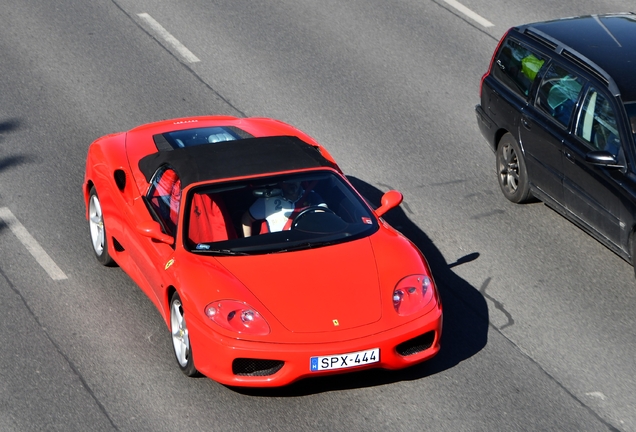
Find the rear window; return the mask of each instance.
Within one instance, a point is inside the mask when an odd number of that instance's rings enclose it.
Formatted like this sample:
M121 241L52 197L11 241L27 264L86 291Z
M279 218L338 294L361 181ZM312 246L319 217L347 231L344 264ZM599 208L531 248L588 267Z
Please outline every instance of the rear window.
M252 135L238 128L231 126L220 126L218 127L209 127L181 130L154 135L153 138L159 150L168 150L222 142L237 140L252 137Z
M512 38L508 38L501 46L494 63L492 70L493 75L503 83L509 87L516 93L523 97L527 97L538 74L546 60L542 55L527 48Z

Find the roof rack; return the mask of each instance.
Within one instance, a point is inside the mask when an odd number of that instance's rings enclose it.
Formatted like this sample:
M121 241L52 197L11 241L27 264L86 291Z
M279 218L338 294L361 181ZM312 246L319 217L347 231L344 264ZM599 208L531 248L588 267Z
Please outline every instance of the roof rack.
M589 59L577 51L568 46L563 45L562 43L541 31L532 27L522 28L524 34L530 38L540 43L556 53L559 54L575 63L578 67L595 76L603 82L614 96L620 96L620 92L614 80L605 70Z

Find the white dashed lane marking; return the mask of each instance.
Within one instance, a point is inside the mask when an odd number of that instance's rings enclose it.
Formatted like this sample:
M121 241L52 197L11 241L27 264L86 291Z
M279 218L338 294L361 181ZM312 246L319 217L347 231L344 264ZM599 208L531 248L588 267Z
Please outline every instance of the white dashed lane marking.
M455 9L472 20L484 27L493 27L494 24L479 15L468 8L462 4L455 0L444 0L447 4Z
M190 63L195 63L201 61L195 55L153 18L147 13L138 13L138 17L147 23L147 24L168 50L175 52L187 62Z
M5 207L0 207L0 217L18 239L26 248L30 253L53 280L63 280L68 278L65 274L55 263L46 252L26 229L15 217L11 211Z

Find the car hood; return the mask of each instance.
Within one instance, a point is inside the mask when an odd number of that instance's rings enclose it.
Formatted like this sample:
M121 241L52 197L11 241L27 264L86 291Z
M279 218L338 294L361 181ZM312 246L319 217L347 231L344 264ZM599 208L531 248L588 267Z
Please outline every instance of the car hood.
M289 331L297 333L309 333L330 332L349 329L373 323L381 319L381 294L375 256L370 242L367 238L335 245L301 251L262 255L217 258L218 262L234 275L266 308Z

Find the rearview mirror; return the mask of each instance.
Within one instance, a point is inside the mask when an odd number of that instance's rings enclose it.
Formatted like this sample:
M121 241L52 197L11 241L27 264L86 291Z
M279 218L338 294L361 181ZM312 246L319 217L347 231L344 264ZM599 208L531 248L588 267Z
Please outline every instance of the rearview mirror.
M157 241L171 245L174 243L174 238L162 232L159 223L155 221L146 221L148 222L143 222L137 225L137 231L142 235Z
M403 200L403 196L400 192L395 190L392 190L387 192L382 196L381 201L381 206L375 210L376 216L380 217L390 210L398 206Z

